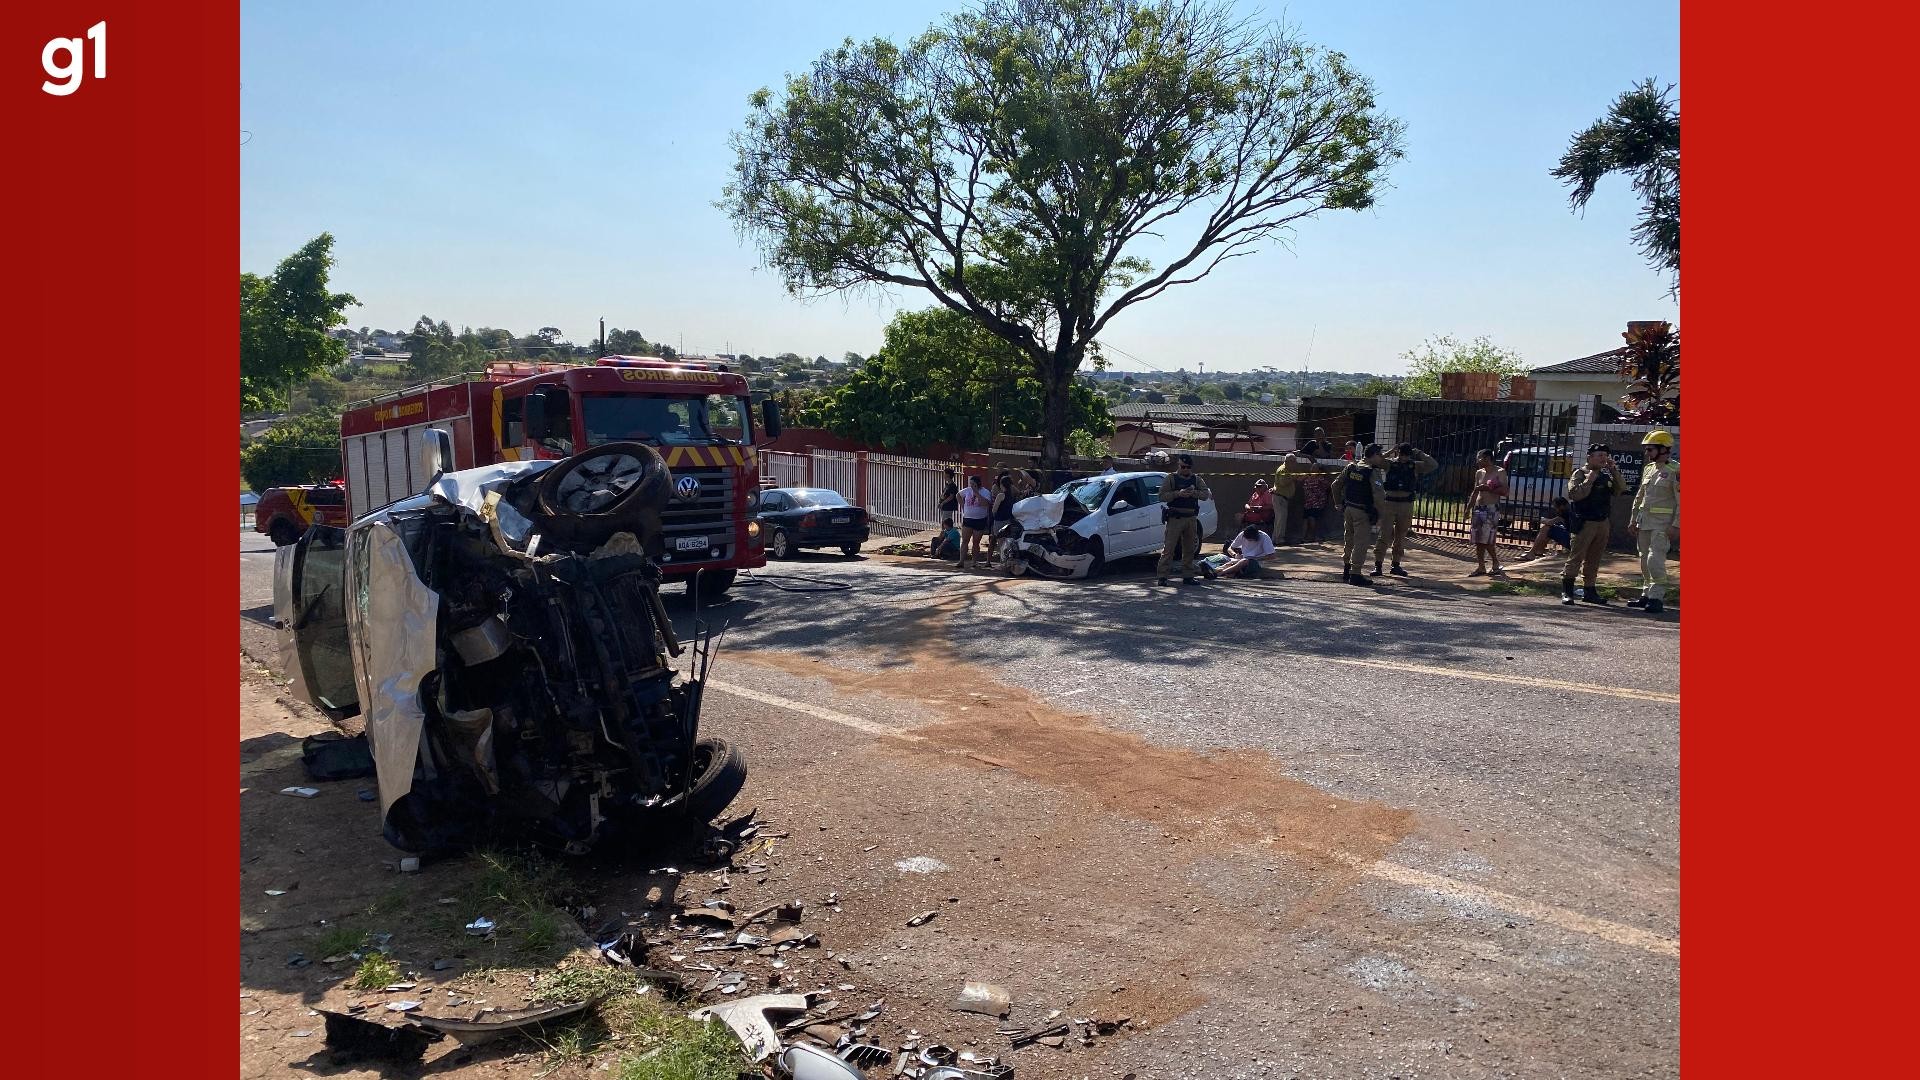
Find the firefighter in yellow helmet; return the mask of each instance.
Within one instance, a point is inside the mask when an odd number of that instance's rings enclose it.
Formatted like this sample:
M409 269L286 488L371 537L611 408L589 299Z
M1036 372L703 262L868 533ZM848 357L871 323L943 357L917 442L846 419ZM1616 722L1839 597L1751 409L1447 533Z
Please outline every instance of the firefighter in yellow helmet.
M1662 613L1667 579L1666 561L1671 541L1678 534L1679 492L1679 466L1673 461L1674 437L1669 431L1657 429L1648 433L1642 441L1647 461L1632 505L1628 528L1635 534L1643 581L1643 596L1630 604L1655 614Z

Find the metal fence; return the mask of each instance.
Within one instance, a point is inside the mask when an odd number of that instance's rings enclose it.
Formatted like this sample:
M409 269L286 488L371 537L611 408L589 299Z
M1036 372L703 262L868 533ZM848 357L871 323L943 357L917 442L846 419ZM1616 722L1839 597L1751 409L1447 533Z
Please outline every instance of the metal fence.
M760 463L763 486L780 487L805 487L809 481L809 455L801 453L762 451Z
M835 490L851 500L856 500L859 489L859 462L857 453L852 452L815 449L811 451L812 463L812 475L808 482L811 486Z
M1571 470L1585 458L1576 445L1582 426L1590 426L1592 412L1570 402L1488 401L1402 401L1394 442L1410 442L1439 461L1439 469L1425 479L1413 507L1413 530L1419 533L1467 541L1471 540L1471 498L1477 452L1489 449L1508 470L1509 491L1501 503L1497 537L1503 544L1529 544L1541 520L1550 513L1551 498L1564 493Z
M944 478L943 470L954 467L953 463L894 455L871 453L866 458L867 472L866 503L870 518L886 523L906 527L931 528L939 525L940 515L937 508Z

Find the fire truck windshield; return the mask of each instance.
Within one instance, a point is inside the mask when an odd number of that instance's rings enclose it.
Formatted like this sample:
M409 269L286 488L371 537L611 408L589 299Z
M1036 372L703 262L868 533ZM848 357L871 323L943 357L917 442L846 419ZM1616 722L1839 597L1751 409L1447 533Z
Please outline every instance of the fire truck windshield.
M588 446L620 441L641 441L665 446L699 444L751 444L752 438L748 400L722 395L671 397L628 395L586 395L582 400L582 415Z

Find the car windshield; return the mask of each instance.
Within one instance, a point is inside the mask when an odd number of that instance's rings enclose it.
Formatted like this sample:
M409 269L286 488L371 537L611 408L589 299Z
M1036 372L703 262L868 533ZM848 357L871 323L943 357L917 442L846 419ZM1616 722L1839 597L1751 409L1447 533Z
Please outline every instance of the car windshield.
M828 489L795 489L787 492L797 507L844 507L850 505L838 492Z
M1542 478L1548 475L1548 463L1551 456L1541 453L1517 453L1509 456L1507 467L1510 476L1518 478Z
M1095 478L1070 482L1057 489L1056 493L1065 493L1071 497L1090 513L1098 511L1104 502L1113 482L1109 479Z
M652 397L636 395L587 395L582 400L583 418L589 446L618 441L640 441L659 445L726 444L751 442L746 402L720 394L701 397Z

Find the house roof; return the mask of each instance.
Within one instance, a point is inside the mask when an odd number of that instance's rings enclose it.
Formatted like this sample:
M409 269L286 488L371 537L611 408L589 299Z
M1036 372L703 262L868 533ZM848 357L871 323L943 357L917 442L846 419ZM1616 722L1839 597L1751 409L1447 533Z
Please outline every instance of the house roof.
M1117 420L1214 421L1237 422L1243 419L1249 424L1295 424L1298 419L1297 409L1291 406L1189 405L1167 404L1126 403L1111 408L1110 415Z
M1150 421L1137 421L1123 420L1116 423L1116 430L1131 429L1177 440L1190 440L1196 442L1214 441L1231 443L1237 440L1262 441L1264 437L1258 433L1247 433L1228 431L1175 421L1156 420Z
M1619 363L1626 350L1622 347L1604 352L1534 369L1529 373L1534 376L1545 374L1590 375L1617 375Z

